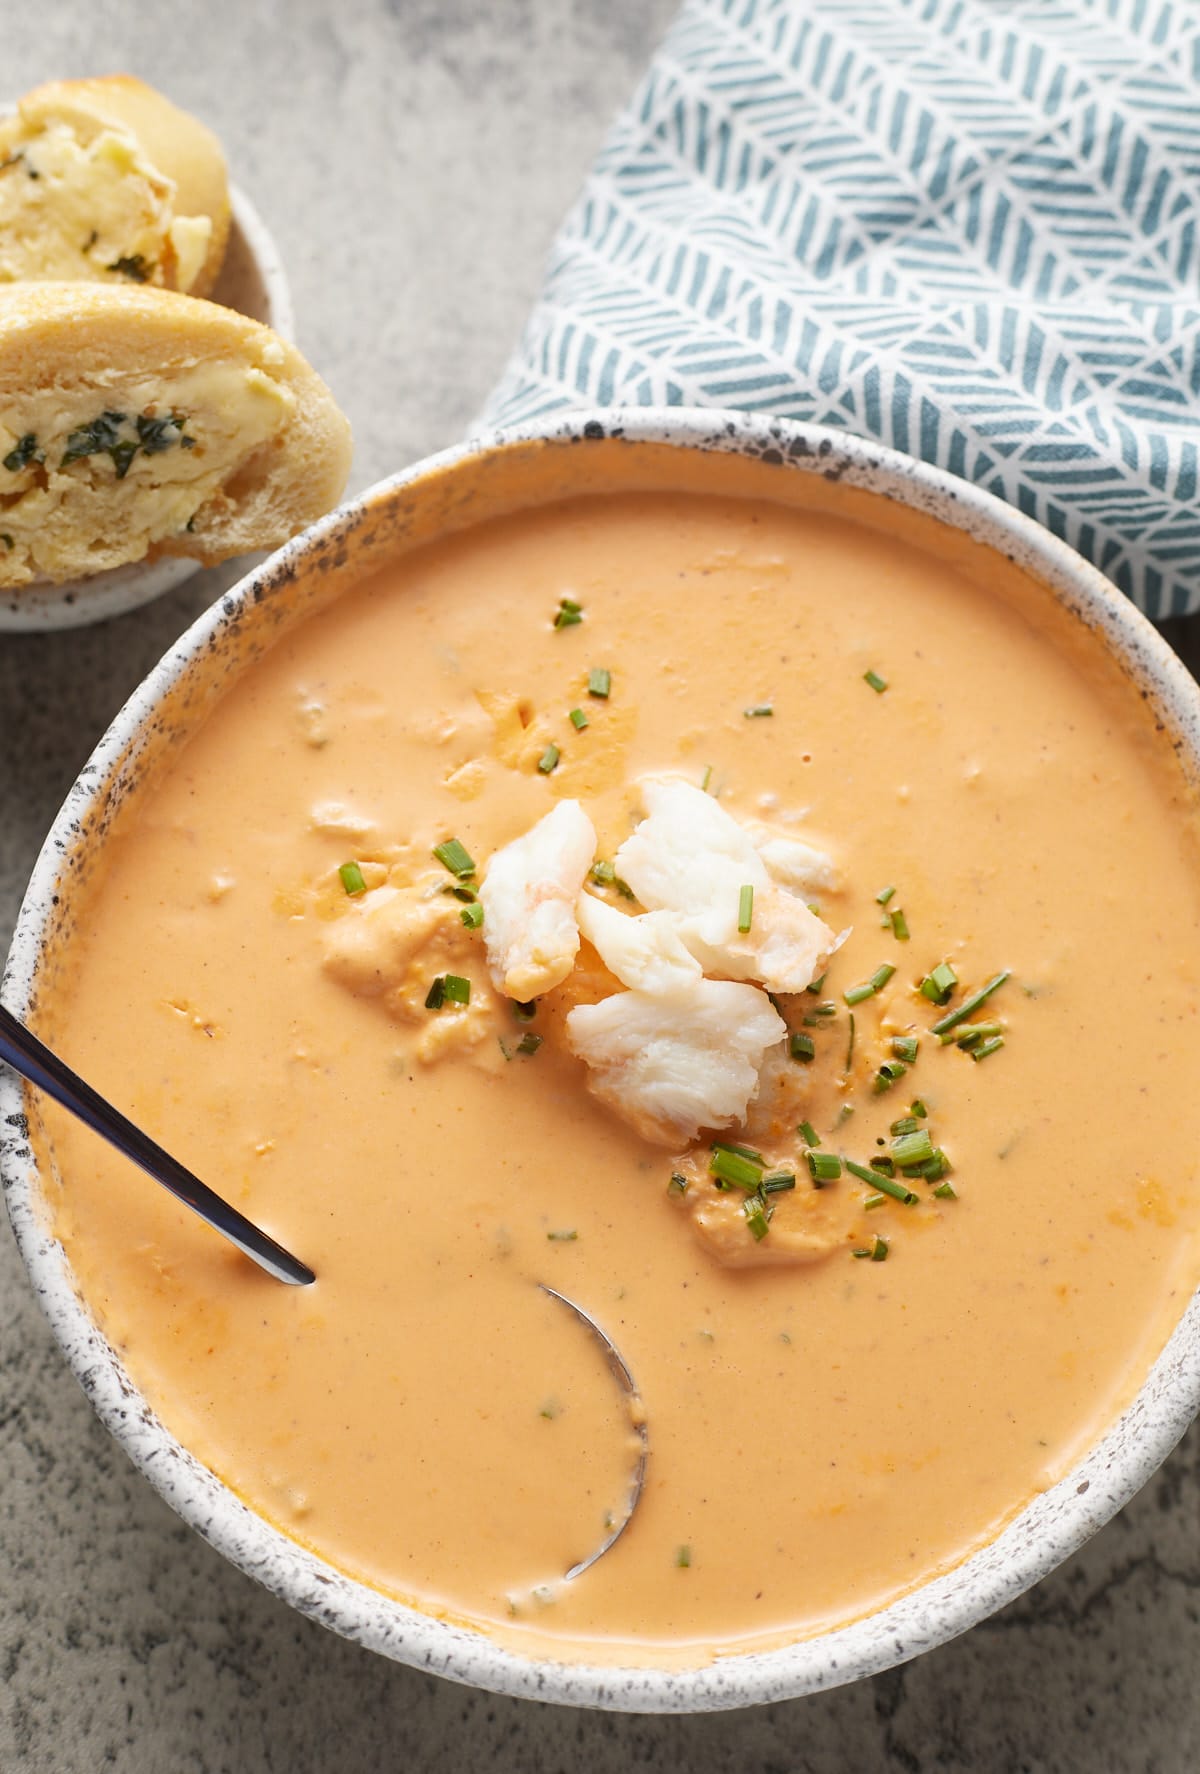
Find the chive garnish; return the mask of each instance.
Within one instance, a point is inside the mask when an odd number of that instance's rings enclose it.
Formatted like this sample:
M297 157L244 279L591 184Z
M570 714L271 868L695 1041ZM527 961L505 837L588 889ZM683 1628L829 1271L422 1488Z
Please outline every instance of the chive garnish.
M773 705L767 703L747 707L743 710L744 718L760 718L773 716L774 712Z
M897 1036L892 1038L890 1042L892 1053L898 1058L910 1064L915 1061L919 1048L919 1039L914 1036Z
M801 1137L810 1148L820 1147L821 1141L810 1122L804 1121L799 1125L797 1130Z
M944 1199L957 1199L957 1194L951 1182L945 1181L932 1191L935 1198Z
M951 1172L952 1167L946 1153L939 1147L935 1147L932 1158L920 1167L920 1171L925 1180L931 1182L938 1182Z
M446 885L440 891L445 895L454 897L465 905L475 903L477 896L473 888L461 884L455 885Z
M969 1049L972 1060L977 1062L984 1059L1005 1046L1004 1036L996 1036L976 1047Z
M743 1201L742 1208L748 1228L756 1242L761 1241L768 1233L772 1209L759 1195L751 1194Z
M913 1115L899 1118L891 1123L889 1131L893 1136L906 1134L918 1131L919 1127L918 1119Z
M581 708L577 707L569 711L569 718L574 728L578 731L588 727L588 718Z
M913 1117L924 1119L928 1117L928 1108L924 1100L918 1098L913 1101L910 1106L910 1113Z
M811 1037L796 1031L792 1031L789 1038L789 1052L792 1059L802 1062L811 1062L815 1056L815 1043Z
M424 1007L429 1010L440 1010L445 1000L445 981L443 976L438 976L432 981L426 998L424 1002Z
M765 1167L765 1160L762 1153L757 1150L746 1145L728 1141L713 1141L710 1150L724 1150L749 1159L761 1167Z
M527 1022L533 1020L537 1012L537 999L527 1001L510 1000L510 1009L516 1021Z
M887 1240L877 1236L870 1248L855 1248L851 1253L854 1258L867 1259L878 1262L886 1260L889 1248Z
M581 623L583 616L582 606L574 600L564 597L560 601L558 610L554 618L553 625L555 629L561 629Z
M965 1020L999 988L1010 976L1010 970L1004 970L966 1000L957 1009L941 1019L933 1025L933 1033L940 1035Z
M806 1155L806 1161L815 1188L823 1188L827 1183L837 1181L842 1174L842 1160L834 1154L810 1150Z
M675 1556L675 1564L677 1568L689 1568L691 1563L691 1548L687 1545L683 1545L677 1548Z
M870 979L848 989L844 994L844 1000L848 1006L854 1006L879 992L888 982L896 972L896 968L889 964L882 964L873 974Z
M616 880L615 867L611 861L600 860L593 864L591 871L591 877L598 885L614 885Z
M917 1203L918 1196L905 1186L867 1167L862 1166L847 1158L843 1162L847 1172L873 1188L881 1190L895 1199L909 1205Z
M558 1242L567 1242L576 1241L578 1237L578 1231L572 1228L547 1231L547 1240Z
M887 1198L883 1193L876 1192L865 1197L862 1203L863 1208L868 1211L876 1209L884 1204Z
M877 693L881 693L887 689L887 681L871 668L864 675L864 681Z
M560 753L559 748L551 742L546 748L538 761L537 768L540 773L548 775L554 771L560 760Z
M672 1172L668 1186L668 1194L681 1196L686 1195L689 1185L688 1180L682 1173Z
M873 1090L875 1094L881 1094L885 1092L906 1073L907 1067L903 1061L896 1059L883 1062L878 1071L873 1082Z
M754 1159L741 1152L720 1146L714 1146L710 1155L709 1172L720 1181L737 1185L749 1190L756 1191L763 1179L764 1164L761 1158Z
M819 977L810 982L806 988L806 992L815 996L819 996L824 988L827 972L821 974Z
M712 777L714 767L710 764L706 766L701 783L701 788L703 792L708 792Z
M884 1176L891 1177L895 1175L895 1162L889 1157L881 1155L870 1159L869 1168Z
M920 981L919 991L928 999L935 1004L940 1006L946 1003L958 982L957 976L949 962L942 962Z
M359 865L354 860L339 866L339 876L346 894L350 896L357 896L366 892L366 884Z
M474 861L457 837L452 838L434 847L432 854L438 860L453 874L460 880L468 878L475 873Z
M470 979L449 974L444 977L443 990L445 1000L462 1005L466 1005L470 1003L471 986Z
M484 907L478 902L464 905L460 912L460 919L462 924L469 929L477 930L482 926L484 919Z
M934 1157L934 1147L927 1128L921 1128L914 1131L901 1134L894 1138L892 1144L892 1155L897 1165L902 1169L922 1165Z
M903 909L898 909L890 914L890 921L893 933L898 941L910 941L910 933Z
M848 1015L848 1040L845 1066L845 1070L848 1074L852 1064L855 1042L856 1020L852 1012ZM849 1108L852 1114L853 1108L849 1105L843 1105L842 1118L845 1118L846 1109Z
M764 1194L768 1194L792 1191L796 1186L796 1176L794 1171L779 1171L765 1175L762 1181L761 1189Z
M955 1043L963 1048L968 1049L978 1046L980 1043L1004 1032L1004 1025L995 1022L965 1025L939 1036L939 1043L944 1044Z
M742 885L739 891L738 932L743 935L751 930L753 915L754 889L752 885Z
M895 893L897 888L893 885L889 885L879 892L875 897L878 904L882 906L886 906Z
M608 699L611 688L611 672L604 668L592 668L588 673L587 690L589 695L599 699Z
M539 1049L543 1041L543 1037L528 1031L517 1044L516 1053L524 1055L534 1055Z

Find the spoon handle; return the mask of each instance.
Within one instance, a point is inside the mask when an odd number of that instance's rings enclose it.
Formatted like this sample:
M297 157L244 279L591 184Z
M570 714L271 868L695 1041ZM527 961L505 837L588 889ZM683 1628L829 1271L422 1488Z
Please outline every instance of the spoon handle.
M307 1285L315 1280L315 1274L167 1153L45 1047L22 1023L0 1004L0 1060L48 1094L156 1180L276 1279L295 1285Z

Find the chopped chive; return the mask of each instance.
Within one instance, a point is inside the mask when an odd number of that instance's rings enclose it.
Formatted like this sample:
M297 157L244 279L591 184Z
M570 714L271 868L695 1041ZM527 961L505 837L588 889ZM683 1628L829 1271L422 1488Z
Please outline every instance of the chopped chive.
M815 996L819 996L824 988L825 981L827 977L827 971L815 979L805 988L808 993Z
M810 1148L820 1147L821 1141L810 1122L804 1121L799 1125L797 1130L801 1137Z
M895 1164L892 1158L882 1155L870 1159L869 1168L884 1176L891 1177L895 1175Z
M443 988L445 1000L462 1005L466 1005L470 1003L471 984L469 979L449 974L444 977Z
M903 1184L876 1171L860 1165L849 1159L844 1159L845 1170L857 1179L907 1205L915 1204L920 1198Z
M1003 1025L995 1022L964 1025L939 1037L939 1043L946 1044L953 1042L963 1048L968 1049L978 1046L980 1043L1004 1032Z
M898 909L890 914L890 921L895 938L900 941L910 941L910 933L903 909Z
M604 668L591 668L588 674L587 691L590 696L600 699L606 699L610 696L611 684L611 672Z
M887 681L872 669L864 673L864 681L877 693L881 693L887 689Z
M780 1171L770 1173L762 1179L761 1189L764 1194L769 1194L792 1191L796 1188L796 1176L794 1171Z
M523 1055L534 1055L539 1049L543 1042L543 1037L528 1031L521 1039L517 1045L516 1052Z
M792 1059L802 1062L810 1062L815 1056L815 1043L811 1037L793 1030L789 1038L789 1052Z
M850 1071L853 1058L855 1042L856 1020L852 1012L848 1015L848 1040L845 1067L846 1074ZM845 1111L848 1106L853 1113L852 1106L843 1104L843 1118L845 1118Z
M878 1208L884 1204L887 1198L883 1193L876 1192L865 1197L862 1203L863 1208L868 1211Z
M896 968L889 964L882 964L868 980L847 990L844 994L844 1000L848 1006L853 1006L878 993L895 974Z
M763 1178L763 1165L761 1161L757 1162L736 1152L715 1147L710 1156L708 1171L720 1181L737 1185L749 1190L757 1190Z
M765 1167L765 1160L761 1152L744 1144L726 1141L713 1141L709 1150L731 1152L755 1162L761 1167Z
M567 1242L576 1241L578 1237L578 1231L572 1228L547 1231L547 1240L558 1242Z
M933 1190L934 1197L940 1199L957 1199L957 1194L952 1184L947 1180Z
M742 1208L748 1228L756 1242L760 1242L768 1233L772 1209L756 1194L751 1194L743 1201Z
M892 1053L898 1058L910 1064L914 1062L917 1057L919 1048L919 1039L914 1036L898 1036L892 1037L890 1042Z
M554 618L553 625L555 629L561 629L581 623L583 619L582 606L574 600L564 597L560 601L558 610Z
M897 1059L883 1062L878 1071L873 1082L873 1093L883 1094L906 1073L907 1067L903 1061Z
M537 768L540 773L548 775L554 771L560 760L560 753L559 748L551 742L546 748L538 761Z
M886 1260L889 1248L887 1240L877 1236L870 1248L855 1248L851 1253L854 1258L867 1259L878 1262Z
M774 716L773 704L766 703L747 707L743 710L744 718L760 718Z
M512 1054L505 1041L502 1036L498 1036L497 1039L503 1057L506 1062L510 1062L512 1058Z
M823 1001L813 1008L812 1015L814 1019L826 1019L837 1015L837 1005L830 1001Z
M976 1047L969 1049L972 1060L977 1062L984 1059L1005 1046L1004 1036L996 1036Z
M360 868L357 862L351 861L339 866L339 876L346 894L350 896L357 896L366 892L366 884Z
M465 848L456 836L434 847L432 854L453 874L460 880L470 877L475 873L475 863Z
M917 1098L910 1105L910 1113L913 1117L924 1119L928 1117L929 1111L927 1106L923 1099Z
M952 1167L946 1153L939 1147L935 1147L932 1158L920 1167L921 1174L927 1182L938 1182L951 1172Z
M577 707L569 711L569 718L573 726L577 731L588 727L588 718L581 708Z
M810 1150L806 1155L806 1161L814 1187L821 1188L830 1182L838 1181L842 1173L842 1160L834 1154Z
M680 1173L672 1172L668 1186L668 1194L681 1196L686 1195L689 1187L688 1179Z
M484 907L478 903L472 903L462 907L460 914L460 921L466 928L476 930L481 928L484 920Z
M935 1004L940 1006L946 1003L958 982L956 973L948 962L942 962L920 981L919 991L928 999Z
M701 784L702 792L708 792L712 777L713 772L713 768L710 763L705 769Z
M954 1011L949 1013L933 1025L933 1033L940 1035L965 1020L1010 977L1010 970L1005 969L967 999Z
M742 885L739 891L738 932L742 934L748 933L751 928L753 916L754 889L752 885Z
M513 1016L517 1021L526 1022L533 1020L537 1012L537 999L527 1001L510 1000L510 1006Z
M912 1114L899 1118L891 1123L889 1131L893 1136L916 1132L919 1128L919 1123L917 1118Z
M691 1548L687 1545L682 1545L677 1548L674 1561L677 1568L687 1569L691 1566Z
M432 981L426 998L424 1002L424 1007L429 1010L440 1010L445 1000L445 981L443 976L438 976Z
M837 1124L841 1125L855 1114L855 1105L851 1103L843 1103L839 1109L838 1120Z
M892 1143L892 1156L899 1167L903 1168L922 1165L934 1157L934 1147L927 1128L921 1128L915 1131L905 1133L895 1137Z
M875 897L878 904L882 906L886 906L895 893L897 888L893 885L889 885L879 892Z
M477 894L473 889L460 883L460 884L448 884L441 889L441 893L446 896L452 896L464 904L471 904L477 901Z
M598 885L611 885L615 883L616 878L614 865L611 861L599 860L593 866L591 870L591 877Z

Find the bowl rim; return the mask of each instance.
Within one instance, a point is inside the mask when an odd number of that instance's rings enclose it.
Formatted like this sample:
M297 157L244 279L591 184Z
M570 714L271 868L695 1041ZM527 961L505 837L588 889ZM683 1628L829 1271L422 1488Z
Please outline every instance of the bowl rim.
M883 1608L827 1632L766 1651L729 1651L698 1667L682 1669L564 1663L508 1650L483 1633L401 1603L334 1568L256 1514L169 1434L134 1387L73 1287L67 1255L40 1216L37 1166L29 1139L24 1087L0 1067L0 1173L13 1230L37 1297L70 1365L102 1421L171 1507L229 1560L292 1606L348 1638L411 1666L502 1694L612 1710L649 1713L707 1712L788 1699L872 1675L949 1640L1014 1599L1072 1554L1122 1507L1164 1460L1200 1409L1200 1290L1194 1295L1131 1402L1060 1480L1034 1498L962 1562L936 1573ZM63 867L84 816L97 805L130 743L218 634L286 585L334 538L347 535L399 493L502 449L534 443L573 445L600 437L751 456L789 470L837 478L927 512L1026 568L1103 639L1142 690L1157 700L1192 773L1200 778L1200 686L1144 616L1103 575L1052 534L984 490L887 448L830 429L768 416L711 410L638 408L556 413L523 425L480 434L372 485L259 564L197 619L127 700L72 787L38 857L22 904L0 989L5 1005L21 1017L35 987L39 955Z

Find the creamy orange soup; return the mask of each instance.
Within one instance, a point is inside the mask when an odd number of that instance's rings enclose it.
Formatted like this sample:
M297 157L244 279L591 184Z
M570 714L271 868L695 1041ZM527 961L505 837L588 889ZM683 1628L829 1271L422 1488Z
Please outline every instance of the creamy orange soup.
M90 1307L163 1422L257 1511L346 1572L430 1612L474 1624L506 1643L568 1657L683 1664L817 1633L877 1607L967 1555L1075 1460L1142 1380L1197 1282L1200 920L1193 803L1163 737L1097 643L1007 563L885 502L772 472L709 466L692 490L588 494L516 512L412 552L289 632L238 681L121 822L60 955L59 987L41 1022L73 1065L318 1271L307 1291L274 1284L63 1115L48 1110L55 1221ZM782 1007L816 1047L767 1132L770 1161L797 1171L761 1251L791 1224L833 1227L819 1260L728 1266L694 1231L708 1141L684 1196L669 1187L675 1160L594 1100L561 1035L566 1007L598 992L594 956L523 1025L489 985L480 935L456 921L387 982L345 958L354 905L337 871L353 859L370 890L456 835L479 865L567 796L586 804L608 857L632 827L639 778L665 770L704 782L739 819L781 821L835 856L840 885L817 898L833 929L852 928L818 995L835 1013L803 1024L817 997ZM882 1199L849 1174L816 1191L796 1124L866 1167L917 1098L952 1167L953 1196L916 1179L917 1204ZM631 1462L631 1424L597 1347L539 1281L591 1310L620 1346L645 1400L651 1450L645 1495L624 1538L579 1580L561 1582L621 1508ZM1004 968L1011 976L978 1015L1004 1032L984 1062L928 1033L941 1012L914 987L944 960L961 981L952 1005ZM471 1007L424 1008L428 975L450 971L472 981ZM890 1090L873 1089L894 1034L917 1034L920 1054ZM856 1008L852 1054L845 992L887 962L896 974ZM608 698L587 695L590 669L612 672ZM582 606L581 622L553 626L564 596Z

